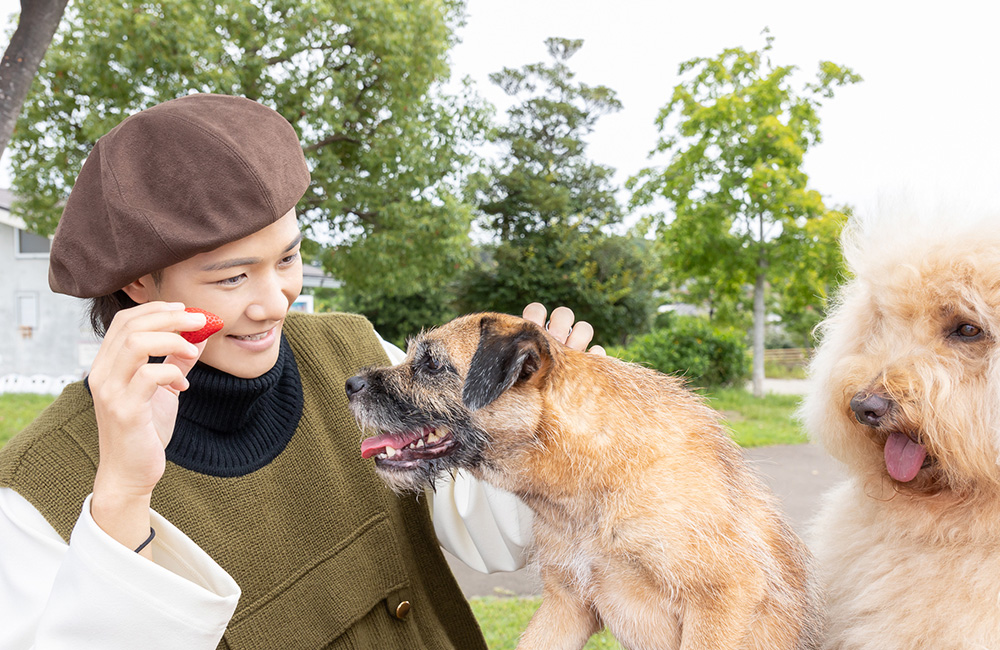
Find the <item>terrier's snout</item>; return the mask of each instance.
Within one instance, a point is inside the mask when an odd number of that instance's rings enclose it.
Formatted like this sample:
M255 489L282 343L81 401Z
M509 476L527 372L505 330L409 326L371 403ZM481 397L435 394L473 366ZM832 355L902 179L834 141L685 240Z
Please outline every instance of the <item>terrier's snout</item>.
M368 385L365 379L359 374L348 379L345 384L345 391L348 397L349 398L364 390Z
M850 408L854 413L857 420L862 424L874 427L879 425L883 419L890 411L892 404L890 400L877 394L861 391L854 395L850 402Z

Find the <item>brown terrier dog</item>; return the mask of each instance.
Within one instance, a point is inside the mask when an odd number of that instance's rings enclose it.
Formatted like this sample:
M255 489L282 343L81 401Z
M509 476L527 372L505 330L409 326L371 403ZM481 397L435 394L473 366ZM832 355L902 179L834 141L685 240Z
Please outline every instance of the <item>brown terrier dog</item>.
M534 552L543 583L544 599L521 639L519 649L578 649L605 624L621 643L632 649L812 649L819 633L807 566L808 552L783 521L711 409L676 379L636 365L564 347L533 322L490 312L460 318L411 341L406 359L396 367L364 370L346 383L352 411L363 427L381 433L362 442L362 455L374 458L381 476L396 490L422 490L438 475L464 467L478 478L518 495L535 511Z

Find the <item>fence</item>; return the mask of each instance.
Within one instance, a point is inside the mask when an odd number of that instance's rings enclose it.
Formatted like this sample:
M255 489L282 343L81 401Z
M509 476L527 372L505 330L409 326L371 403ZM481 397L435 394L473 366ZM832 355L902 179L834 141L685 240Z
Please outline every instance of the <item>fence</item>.
M770 363L788 368L797 367L805 367L808 363L813 352L812 348L788 348L786 349L766 349L764 355L765 364Z
M80 380L78 376L71 375L64 375L56 377L45 375L30 375L9 374L0 377L0 394L7 393L28 393L58 395L67 384Z

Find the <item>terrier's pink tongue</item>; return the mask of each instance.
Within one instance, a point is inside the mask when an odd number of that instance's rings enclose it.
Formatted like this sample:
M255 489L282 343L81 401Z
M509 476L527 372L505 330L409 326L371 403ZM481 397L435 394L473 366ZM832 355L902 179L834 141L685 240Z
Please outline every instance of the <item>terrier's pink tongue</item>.
M914 479L921 468L927 453L925 446L912 441L909 437L902 433L895 432L890 435L885 445L884 454L887 470L892 478L901 482L908 482Z
M411 441L404 440L404 436L397 434L384 434L368 438L362 441L361 448L362 458L368 458L382 452L387 446L391 446L396 449L400 449Z

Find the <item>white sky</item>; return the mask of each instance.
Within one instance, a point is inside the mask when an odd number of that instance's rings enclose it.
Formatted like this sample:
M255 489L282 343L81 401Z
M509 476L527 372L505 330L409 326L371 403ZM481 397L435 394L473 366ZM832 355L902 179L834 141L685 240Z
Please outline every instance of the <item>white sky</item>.
M824 142L808 153L805 165L813 186L832 204L849 203L864 211L881 195L903 192L927 202L959 201L963 206L1000 212L1000 5L992 0L942 2L858 0L819 3L808 0L686 0L468 0L468 25L459 32L463 42L451 53L454 75L473 77L482 93L502 110L508 99L488 82L488 73L547 59L543 41L550 36L585 39L584 47L569 61L579 80L616 89L625 110L602 118L591 140L590 157L617 169L619 182L648 164L646 157L657 137L653 121L676 85L678 64L690 58L715 55L729 46L762 47L761 29L769 27L776 43L771 55L776 64L795 64L809 80L822 59L850 66L866 80L841 90L820 109ZM18 0L0 0L0 18L19 9ZM0 173L0 184L6 185L6 173Z

